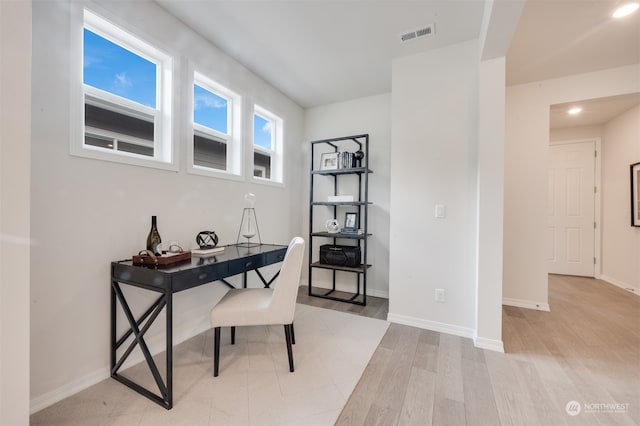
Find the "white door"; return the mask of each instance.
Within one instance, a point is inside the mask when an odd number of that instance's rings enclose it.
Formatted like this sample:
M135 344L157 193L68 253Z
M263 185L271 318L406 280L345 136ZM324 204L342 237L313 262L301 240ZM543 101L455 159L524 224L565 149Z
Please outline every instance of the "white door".
M595 268L595 159L595 141L550 145L550 153L548 175L548 269L550 273L593 277Z

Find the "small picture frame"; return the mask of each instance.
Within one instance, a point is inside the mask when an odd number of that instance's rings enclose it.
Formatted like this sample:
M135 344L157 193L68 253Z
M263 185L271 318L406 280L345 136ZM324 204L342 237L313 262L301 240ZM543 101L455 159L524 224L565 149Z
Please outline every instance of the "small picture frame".
M320 166L320 170L337 170L339 165L338 160L339 154L336 152L330 152L328 153L322 153L321 158Z
M640 162L630 165L630 174L631 182L630 180L631 192L631 226L640 227Z
M344 225L343 229L352 230L358 229L358 213L354 212L346 212L345 214L345 218Z

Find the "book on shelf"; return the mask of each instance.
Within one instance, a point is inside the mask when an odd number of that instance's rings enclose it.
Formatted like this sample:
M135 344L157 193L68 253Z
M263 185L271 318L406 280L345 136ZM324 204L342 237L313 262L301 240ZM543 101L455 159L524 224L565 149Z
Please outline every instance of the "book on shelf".
M354 200L354 196L352 195L329 195L327 199L328 202L353 202Z
M362 229L343 229L339 232L342 234L349 235L361 235L364 233Z

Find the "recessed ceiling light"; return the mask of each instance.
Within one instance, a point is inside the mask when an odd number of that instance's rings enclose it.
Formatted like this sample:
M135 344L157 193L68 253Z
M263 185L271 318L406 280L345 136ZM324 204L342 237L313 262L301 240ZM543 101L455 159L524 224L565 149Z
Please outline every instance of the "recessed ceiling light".
M574 107L570 109L569 108L568 113L571 115L575 115L579 114L582 110L582 108L580 107Z
M616 9L612 15L612 17L617 18L621 18L627 16L636 11L640 7L640 3L636 2L632 2L634 3L628 3Z

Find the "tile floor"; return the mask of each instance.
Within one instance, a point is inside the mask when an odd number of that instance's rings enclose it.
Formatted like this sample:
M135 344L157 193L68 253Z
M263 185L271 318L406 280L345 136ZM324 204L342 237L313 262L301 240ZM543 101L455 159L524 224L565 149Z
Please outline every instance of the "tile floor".
M207 331L174 347L174 408L168 411L112 379L108 379L31 416L31 425L226 425L299 425L303 424L330 425L334 423L388 327L388 322L305 305L298 304L295 318L296 342L294 349L295 374L289 373L282 326L237 328L236 346L229 345L229 330L223 330L219 378L212 378L212 330ZM153 380L145 365L140 364L127 370L127 376L151 388ZM162 372L164 358L161 353L156 359Z

